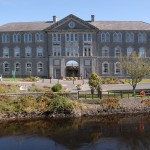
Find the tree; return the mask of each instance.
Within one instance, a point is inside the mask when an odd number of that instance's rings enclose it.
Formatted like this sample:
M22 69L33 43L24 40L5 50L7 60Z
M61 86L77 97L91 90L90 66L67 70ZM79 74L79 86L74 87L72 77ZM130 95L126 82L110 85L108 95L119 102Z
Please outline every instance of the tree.
M92 73L90 77L89 76L89 80L88 83L91 89L91 91L96 90L97 90L99 98L101 98L101 89L102 81L101 77L96 74L97 73Z
M135 96L135 90L138 82L139 83L145 76L149 75L150 71L150 64L145 58L139 57L138 56L136 53L137 52L133 52L129 57L121 57L120 60L122 68L124 71L129 77L130 78L126 81L133 87L133 96Z

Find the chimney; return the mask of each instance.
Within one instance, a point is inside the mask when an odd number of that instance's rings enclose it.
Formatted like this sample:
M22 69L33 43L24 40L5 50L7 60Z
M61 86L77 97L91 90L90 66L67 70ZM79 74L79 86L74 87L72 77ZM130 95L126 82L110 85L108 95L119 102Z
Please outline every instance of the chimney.
M57 16L53 16L53 22L56 23L57 21Z
M92 15L91 16L91 22L94 22L94 17L96 16Z

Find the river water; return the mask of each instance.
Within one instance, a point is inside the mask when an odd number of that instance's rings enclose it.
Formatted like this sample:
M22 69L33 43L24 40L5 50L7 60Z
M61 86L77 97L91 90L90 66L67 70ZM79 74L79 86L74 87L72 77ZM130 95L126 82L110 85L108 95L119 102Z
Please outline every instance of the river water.
M150 115L129 115L125 116L113 116L93 117L89 117L77 119L52 119L28 120L3 121L0 121L0 150L150 150Z

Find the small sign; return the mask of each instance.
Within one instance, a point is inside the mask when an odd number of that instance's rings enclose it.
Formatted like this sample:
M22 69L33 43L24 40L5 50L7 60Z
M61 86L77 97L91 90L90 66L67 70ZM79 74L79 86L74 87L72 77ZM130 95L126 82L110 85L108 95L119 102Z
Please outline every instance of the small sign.
M26 85L22 86L20 86L20 90L24 90L27 91L28 89Z

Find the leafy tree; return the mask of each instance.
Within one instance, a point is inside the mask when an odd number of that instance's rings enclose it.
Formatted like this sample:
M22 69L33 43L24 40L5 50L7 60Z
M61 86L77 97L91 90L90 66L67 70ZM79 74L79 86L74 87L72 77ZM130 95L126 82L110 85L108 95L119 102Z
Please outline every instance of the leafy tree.
M91 91L97 90L99 98L101 98L101 92L102 78L100 76L95 73L92 73L90 77L89 76L89 80L88 83L91 89Z
M127 79L127 81L133 88L133 96L135 96L135 91L137 84L138 83L147 75L149 75L150 71L150 64L145 58L139 57L138 56L136 53L137 52L133 52L129 57L121 57L120 60L122 68L124 71L129 77L129 79Z

